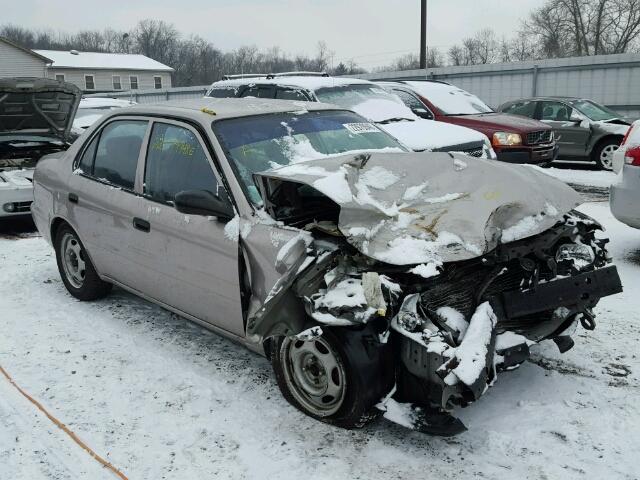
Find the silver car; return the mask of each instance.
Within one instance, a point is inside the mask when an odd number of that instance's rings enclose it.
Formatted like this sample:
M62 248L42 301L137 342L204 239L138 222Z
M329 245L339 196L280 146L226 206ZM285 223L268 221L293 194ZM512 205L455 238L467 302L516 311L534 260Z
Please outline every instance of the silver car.
M631 125L619 149L615 152L613 168L618 174L616 182L610 186L610 207L613 214L620 221L634 228L640 228L640 119Z
M68 291L79 300L93 300L106 295L115 284L270 357L281 393L292 405L316 419L347 428L361 426L383 410L387 418L431 434L452 435L465 428L450 412L479 398L496 379L496 372L513 369L527 358L530 344L552 338L563 353L574 345L571 336L579 324L589 330L595 326L592 309L601 297L621 291L620 279L596 233L601 228L595 221L571 209L580 202L576 193L564 184L534 170L458 154L408 152L389 135L355 113L319 103L209 98L114 110L88 129L67 152L43 158L35 171L33 216L40 233L54 246L60 274Z

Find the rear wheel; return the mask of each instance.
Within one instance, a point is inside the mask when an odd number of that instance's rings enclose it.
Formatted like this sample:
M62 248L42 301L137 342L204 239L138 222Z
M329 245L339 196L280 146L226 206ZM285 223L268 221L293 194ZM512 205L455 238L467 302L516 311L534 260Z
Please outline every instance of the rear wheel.
M55 246L57 265L64 284L68 291L75 297L81 300L92 300L104 297L111 290L112 285L100 279L80 240L74 230L69 225L63 225L57 231L55 237Z
M388 346L369 341L373 338L368 332L343 329L335 331L326 329L321 336L313 339L303 340L292 337L278 338L271 356L273 367L280 390L287 401L306 414L321 421L345 428L359 428L377 416L377 412L373 408L390 389L393 384L393 371Z
M617 139L607 139L597 146L593 152L592 157L599 168L605 170L613 170L613 155L618 150L621 140Z

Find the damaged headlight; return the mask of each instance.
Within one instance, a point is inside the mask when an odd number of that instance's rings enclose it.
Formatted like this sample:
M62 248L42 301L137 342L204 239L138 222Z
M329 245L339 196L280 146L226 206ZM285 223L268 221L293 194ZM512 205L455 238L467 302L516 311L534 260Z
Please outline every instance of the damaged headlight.
M575 243L563 244L558 249L555 256L556 264L565 261L571 261L576 269L581 270L593 264L595 260L595 255L593 249L587 245Z

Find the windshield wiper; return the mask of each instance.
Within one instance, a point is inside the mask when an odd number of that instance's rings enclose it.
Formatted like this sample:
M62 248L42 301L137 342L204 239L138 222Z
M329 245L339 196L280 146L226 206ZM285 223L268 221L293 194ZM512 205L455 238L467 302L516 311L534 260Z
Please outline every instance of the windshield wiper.
M413 119L405 117L393 117L378 122L376 123L382 124L386 124L399 122L404 121L415 121L415 119Z

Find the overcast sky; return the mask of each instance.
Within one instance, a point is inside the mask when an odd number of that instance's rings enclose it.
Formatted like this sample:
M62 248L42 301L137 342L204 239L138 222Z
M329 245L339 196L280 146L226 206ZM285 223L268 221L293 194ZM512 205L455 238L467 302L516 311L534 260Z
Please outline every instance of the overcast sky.
M184 35L197 34L211 41L219 48L227 50L243 45L254 44L261 48L280 46L284 52L313 54L319 40L324 40L335 54L334 63L351 58L366 68L388 63L398 56L418 49L420 0L133 0L129 2L96 0L20 0L11 2L10 9L5 6L0 23L11 23L26 27L47 28L71 31L111 27L117 29L131 29L140 19L149 18L161 19L173 23ZM464 37L486 27L491 27L501 36L510 36L518 27L520 18L533 8L542 4L544 0L428 0L428 43L444 50Z

